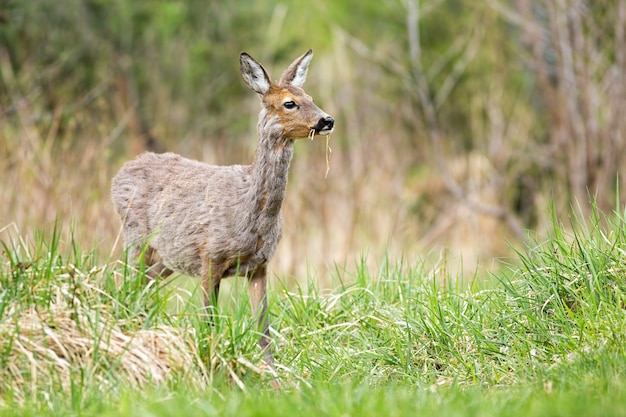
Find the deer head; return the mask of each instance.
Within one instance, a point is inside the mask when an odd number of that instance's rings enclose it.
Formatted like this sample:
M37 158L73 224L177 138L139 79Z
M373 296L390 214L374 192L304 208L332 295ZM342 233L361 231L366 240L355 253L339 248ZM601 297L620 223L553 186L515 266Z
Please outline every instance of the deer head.
M266 70L261 65L245 52L240 55L241 74L246 85L259 94L263 105L268 117L275 118L277 123L281 126L284 138L289 139L296 139L310 137L314 135L326 135L332 132L334 125L334 119L317 107L310 96L301 88L306 79L309 64L314 52L310 49L304 54L295 60L286 70L277 84L272 82Z

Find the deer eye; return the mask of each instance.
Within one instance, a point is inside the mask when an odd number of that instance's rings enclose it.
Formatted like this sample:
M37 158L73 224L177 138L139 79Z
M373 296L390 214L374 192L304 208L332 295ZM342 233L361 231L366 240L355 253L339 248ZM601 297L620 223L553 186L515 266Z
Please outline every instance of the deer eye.
M297 104L293 101L288 101L284 103L283 106L288 109L292 109L297 107Z

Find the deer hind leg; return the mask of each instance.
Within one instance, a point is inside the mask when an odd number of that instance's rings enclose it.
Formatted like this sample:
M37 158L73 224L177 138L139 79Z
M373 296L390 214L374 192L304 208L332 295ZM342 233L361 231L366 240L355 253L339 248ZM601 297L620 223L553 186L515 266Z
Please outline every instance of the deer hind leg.
M159 278L165 278L172 274L172 270L168 268L163 264L159 255L153 248L148 246L144 247L140 242L133 242L127 246L127 257L129 261L134 263L136 267L139 267L143 258L143 262L145 269L146 285L150 284L150 282Z
M161 258L156 251L151 247L147 247L145 250L144 260L146 268L146 275L148 282L155 280L158 278L165 278L171 275L174 272L166 266L162 261Z

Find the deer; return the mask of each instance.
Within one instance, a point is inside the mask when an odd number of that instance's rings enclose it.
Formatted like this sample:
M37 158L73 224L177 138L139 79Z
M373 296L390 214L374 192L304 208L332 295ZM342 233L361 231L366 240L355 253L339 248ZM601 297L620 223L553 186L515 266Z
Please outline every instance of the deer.
M186 158L176 154L145 152L123 165L112 181L111 191L113 203L121 221L125 248L129 260L145 262L147 282L167 277L174 272L201 278L205 310L212 322L211 313L216 308L221 279L233 276L247 277L253 317L257 320L260 347L266 364L273 369L274 362L267 313L267 265L274 254L282 234L281 206L285 197L289 169L296 139L328 135L334 130L334 119L318 107L302 88L314 52L310 49L289 65L277 83L272 82L265 68L244 51L240 55L240 70L244 83L259 95L262 106L257 123L258 142L253 162L249 165L213 165Z

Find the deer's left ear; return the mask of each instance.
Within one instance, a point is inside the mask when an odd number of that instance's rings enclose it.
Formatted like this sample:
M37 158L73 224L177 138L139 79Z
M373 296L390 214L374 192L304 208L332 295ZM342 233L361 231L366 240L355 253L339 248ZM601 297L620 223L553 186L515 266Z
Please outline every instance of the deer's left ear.
M309 49L305 54L295 60L285 71L280 79L279 84L289 84L293 85L297 87L302 87L306 79L307 74L309 65L313 56L313 50Z

